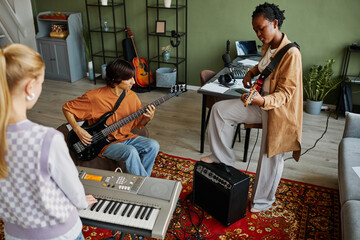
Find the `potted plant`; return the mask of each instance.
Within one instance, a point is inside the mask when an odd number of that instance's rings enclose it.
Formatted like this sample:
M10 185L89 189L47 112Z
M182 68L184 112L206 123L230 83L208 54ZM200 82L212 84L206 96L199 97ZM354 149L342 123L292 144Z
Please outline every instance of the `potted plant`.
M335 61L334 59L329 59L324 66L320 65L313 65L308 73L304 76L304 88L305 94L307 98L306 108L306 112L312 114L320 114L320 113L324 98L326 97L328 93L335 89L340 83L342 80L342 78L338 78L334 79L332 77L334 73L332 67Z
M83 41L85 49L85 54L88 67L88 75L90 79L90 80L94 80L94 75L93 64L91 56L90 43L90 39L88 34L84 32L83 35Z
M163 50L162 55L162 57L164 62L168 62L170 59L170 53L171 47L172 46L168 45L164 47L162 47L162 52Z

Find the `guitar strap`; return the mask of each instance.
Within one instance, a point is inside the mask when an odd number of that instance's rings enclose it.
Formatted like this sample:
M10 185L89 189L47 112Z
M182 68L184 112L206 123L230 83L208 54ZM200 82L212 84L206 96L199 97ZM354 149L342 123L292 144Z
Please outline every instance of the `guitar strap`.
M119 97L112 111L111 110L111 115L108 116L110 116L115 113L115 112L118 108L120 104L124 98L126 94L126 91L123 91L121 95ZM80 126L84 127L88 127L89 126L88 124L88 120L85 120L83 124Z
M279 51L272 60L267 66L261 73L259 79L261 79L264 81L273 71L277 66L286 52L292 47L297 47L300 51L300 46L295 42L293 42L288 44L281 49ZM262 89L261 87L260 92Z
M120 104L124 98L126 94L126 92L124 89L121 95L120 95L115 105L113 111L112 109L113 114L118 108Z

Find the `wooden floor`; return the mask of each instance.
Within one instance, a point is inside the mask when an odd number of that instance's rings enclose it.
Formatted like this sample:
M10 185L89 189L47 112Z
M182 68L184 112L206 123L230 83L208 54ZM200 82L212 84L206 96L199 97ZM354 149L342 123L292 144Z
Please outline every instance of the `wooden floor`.
M154 119L147 126L150 133L150 137L157 140L160 144L160 151L172 155L197 160L202 156L209 154L209 148L206 135L205 150L204 154L200 154L200 140L201 110L202 96L194 90L190 90L172 99L157 107ZM286 161L283 178L334 188L338 188L337 174L338 158L338 146L341 139L345 121L343 116L336 120L333 113L329 120L328 129L325 135L317 144L315 148L302 156L299 162L296 162L292 159ZM104 86L104 82L99 82L95 85L87 79L82 79L72 83L50 80L45 80L42 94L34 108L28 112L28 118L35 122L56 128L66 121L61 109L65 102L81 95L91 89ZM304 113L302 148L303 152L314 145L315 141L322 135L325 129L327 117L329 112L321 112L321 115L311 115ZM256 146L250 162L245 163L242 161L243 155L245 131L241 129L241 142L236 142L234 147L238 161L236 162L235 167L244 170L248 167L248 171L255 172L256 170L261 134L260 130L258 142ZM144 105L152 102L168 93L166 89L159 89L146 93L139 93L138 96ZM249 156L256 139L257 130L253 130L251 136L249 151Z

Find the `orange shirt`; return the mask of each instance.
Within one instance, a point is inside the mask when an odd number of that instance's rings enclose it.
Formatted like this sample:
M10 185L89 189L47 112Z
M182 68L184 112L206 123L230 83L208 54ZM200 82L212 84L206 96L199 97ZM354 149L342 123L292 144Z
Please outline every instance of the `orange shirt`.
M74 114L77 120L81 121L84 120L88 120L89 125L93 125L95 123L106 113L112 111L119 97L111 91L110 87L105 86L100 88L94 89L87 92L82 96L68 102L64 104L63 109ZM126 117L142 108L142 105L135 92L131 91L127 92L125 97L118 108L113 115L108 118L106 122L108 126ZM139 128L138 125L144 115L141 116L115 131L108 136L109 141L116 139L116 142L124 142L125 140L133 138L137 136L130 131L135 127ZM107 145L102 151L102 152L106 149Z

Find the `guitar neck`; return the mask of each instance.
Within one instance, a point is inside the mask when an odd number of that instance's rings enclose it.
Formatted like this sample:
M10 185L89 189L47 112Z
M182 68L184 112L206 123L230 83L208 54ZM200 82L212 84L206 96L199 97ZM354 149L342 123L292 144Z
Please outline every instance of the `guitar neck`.
M104 129L101 131L103 135L103 136L107 136L118 129L134 120L139 117L144 113L146 112L147 106L146 106L141 109L128 116ZM167 95L166 95L151 103L148 105L154 105L155 107L163 103L171 98L177 94L175 93L171 93Z
M139 58L137 50L135 44L135 42L132 35L131 38L133 45L136 56L136 57L139 61L140 65L141 63L140 58Z

